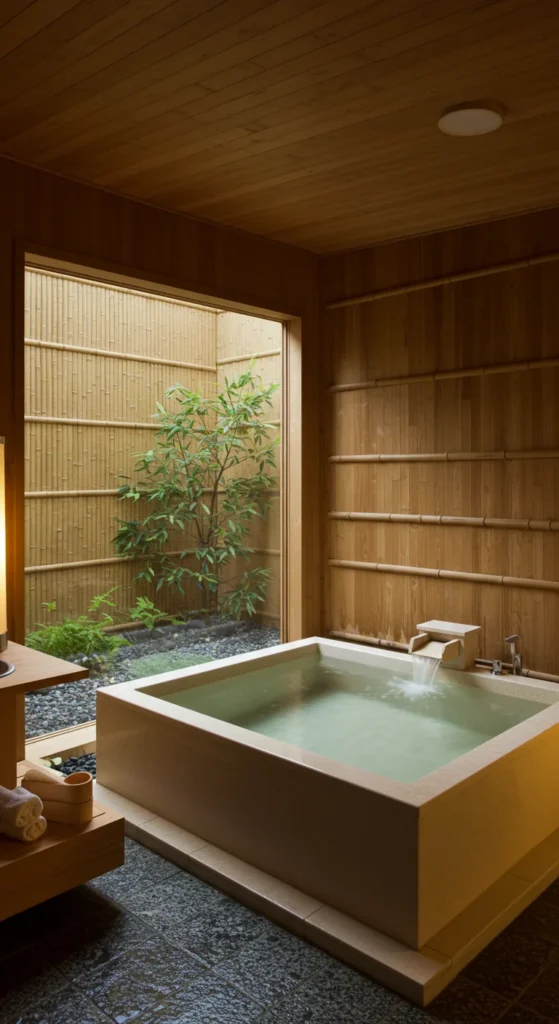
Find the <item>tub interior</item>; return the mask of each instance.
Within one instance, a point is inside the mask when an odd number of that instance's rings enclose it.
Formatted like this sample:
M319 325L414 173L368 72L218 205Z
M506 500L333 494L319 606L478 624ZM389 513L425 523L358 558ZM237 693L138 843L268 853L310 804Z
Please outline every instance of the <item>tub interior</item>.
M433 680L415 677L411 659L380 664L371 657L360 661L318 652L205 683L201 681L160 697L166 701L396 781L413 782L543 710L548 705L521 697L507 696L468 684L474 677L461 673L439 670Z

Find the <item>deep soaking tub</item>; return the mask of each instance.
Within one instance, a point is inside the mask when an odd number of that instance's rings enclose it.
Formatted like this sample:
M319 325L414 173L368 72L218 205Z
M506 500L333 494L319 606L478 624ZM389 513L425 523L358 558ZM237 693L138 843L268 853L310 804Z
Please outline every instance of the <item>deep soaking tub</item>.
M98 782L226 851L413 948L421 947L559 826L559 688L543 681L439 669L433 688L414 683L410 656L317 638L101 689L96 697Z

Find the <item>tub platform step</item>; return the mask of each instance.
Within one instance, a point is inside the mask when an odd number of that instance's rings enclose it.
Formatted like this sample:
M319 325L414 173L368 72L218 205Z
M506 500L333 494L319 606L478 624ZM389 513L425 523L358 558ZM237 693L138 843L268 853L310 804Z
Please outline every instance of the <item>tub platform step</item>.
M414 950L326 905L241 860L95 782L95 795L107 807L124 816L126 834L190 872L215 885L244 903L419 1005L427 1005L450 983L452 979L559 876L559 829L521 860L420 950Z

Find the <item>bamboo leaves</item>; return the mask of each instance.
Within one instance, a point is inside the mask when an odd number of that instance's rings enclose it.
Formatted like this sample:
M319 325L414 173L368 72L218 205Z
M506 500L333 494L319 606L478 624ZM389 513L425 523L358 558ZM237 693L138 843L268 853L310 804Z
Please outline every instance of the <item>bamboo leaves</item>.
M271 503L267 492L275 483L276 451L279 440L272 425L263 418L278 384L264 386L251 368L236 378L226 380L223 388L210 398L177 383L165 393L175 404L172 413L160 403L156 403L157 443L150 451L136 455L137 481L122 485L118 494L123 501L141 502L146 513L143 519L119 519L115 543L119 554L146 559L136 578L155 581L157 590L167 586L184 594L187 583L199 588L202 610L238 618L245 614L253 615L264 598L271 571L262 567L237 571L241 560L250 560L253 553L248 543L251 523L257 517L265 518Z

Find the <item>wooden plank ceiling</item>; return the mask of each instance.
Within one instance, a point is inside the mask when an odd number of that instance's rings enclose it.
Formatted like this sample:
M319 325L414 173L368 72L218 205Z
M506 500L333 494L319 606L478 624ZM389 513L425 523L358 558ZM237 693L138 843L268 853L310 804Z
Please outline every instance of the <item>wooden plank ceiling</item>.
M558 0L163 0L4 0L0 8L0 151L20 160L173 209L324 253L552 205L559 200L559 93L556 58L559 17ZM497 99L509 110L505 126L493 135L470 139L444 137L435 126L446 105L479 98Z

